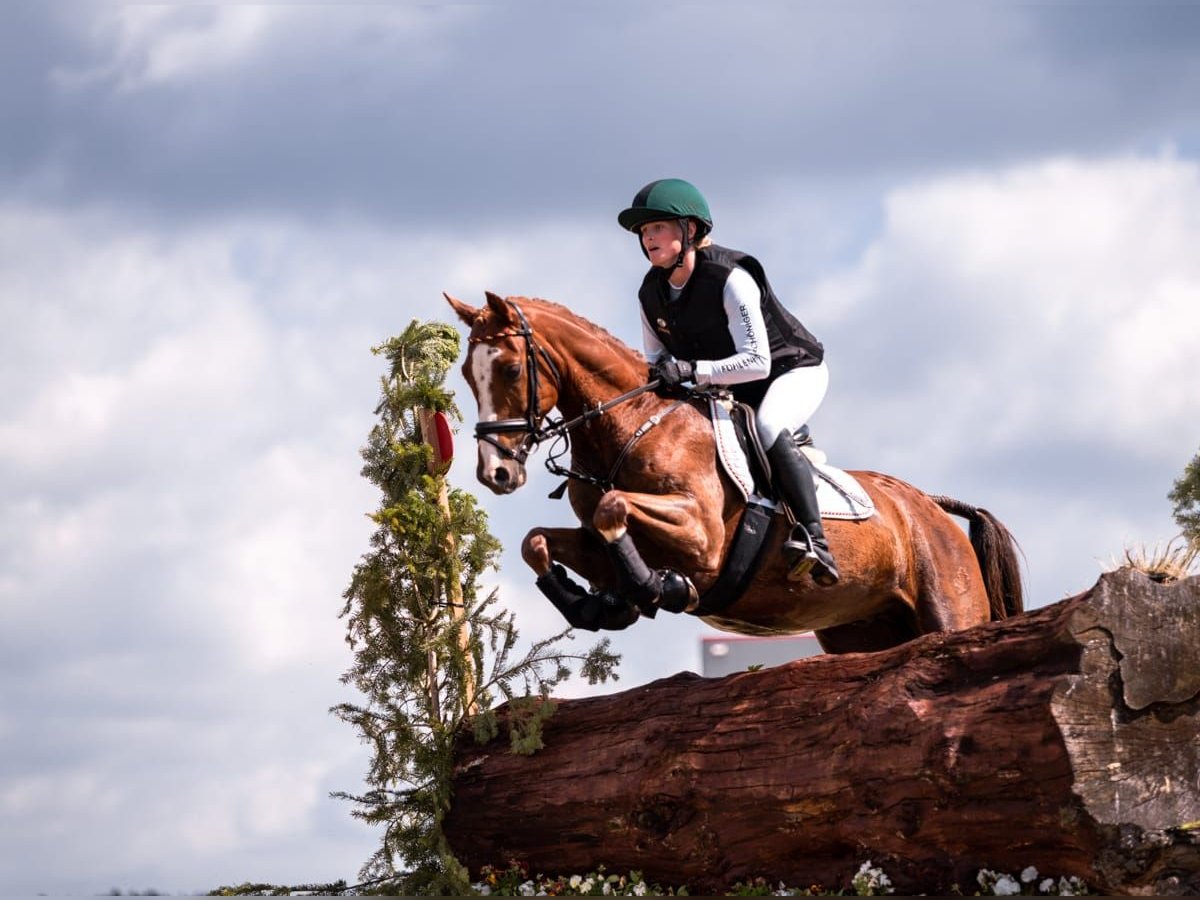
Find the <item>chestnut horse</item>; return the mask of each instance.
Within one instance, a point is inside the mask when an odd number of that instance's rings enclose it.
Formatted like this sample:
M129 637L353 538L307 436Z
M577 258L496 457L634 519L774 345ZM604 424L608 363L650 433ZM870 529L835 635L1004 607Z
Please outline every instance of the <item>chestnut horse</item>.
M460 319L470 327L468 351L462 371L478 403L478 480L498 494L509 494L525 484L527 455L543 440L568 440L571 451L567 496L582 528L532 528L522 543L522 557L538 575L538 586L575 627L619 629L660 609L697 612L695 600L716 582L745 505L741 494L718 465L712 426L702 399L661 395L651 388L646 359L588 320L551 301L519 297L503 298L489 292L486 305L479 309L445 295ZM836 585L821 588L810 577L791 582L779 548L789 529L782 512L771 521L762 565L739 598L716 614L699 614L715 628L752 635L788 634L812 629L827 652L882 650L926 633L963 629L1022 611L1023 601L1015 541L989 512L945 497L932 497L889 475L860 470L852 473L874 502L876 514L862 521L825 520L825 530L841 576ZM563 565L589 581L590 590L572 582ZM970 520L970 536L951 518L948 512ZM619 544L636 547L634 558L613 551ZM546 415L555 407L564 419L554 421ZM569 471L548 461L546 465L563 475ZM629 599L632 584L641 594Z

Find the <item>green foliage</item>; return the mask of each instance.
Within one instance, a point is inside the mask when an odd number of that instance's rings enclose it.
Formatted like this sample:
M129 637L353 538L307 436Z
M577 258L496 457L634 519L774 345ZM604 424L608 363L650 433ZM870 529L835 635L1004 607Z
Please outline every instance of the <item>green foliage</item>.
M420 411L433 409L462 420L443 382L460 349L457 332L446 324L412 322L404 332L372 350L388 360L375 424L362 451L364 476L382 490L380 506L370 517L376 526L369 551L354 569L342 612L355 661L341 679L364 695L363 703L342 703L331 711L354 728L373 751L366 780L371 789L360 795L336 794L356 804L352 815L383 828L381 844L359 874L384 893L467 894L469 879L447 844L440 825L449 807L454 742L466 734L485 741L499 733L501 719L492 707L500 699L510 701L507 722L513 752L530 753L541 747L541 725L554 710L549 691L569 676L575 663L592 684L614 677L615 657L604 640L583 655L559 649L569 630L539 642L515 659L518 634L512 613L499 607L495 591L481 598L479 580L496 566L501 544L488 532L486 516L469 493L448 487L444 474L430 474L431 449L421 437Z
M1176 480L1168 498L1174 505L1174 519L1181 529L1184 537L1193 547L1200 547L1200 452L1198 452L1187 465L1181 477Z

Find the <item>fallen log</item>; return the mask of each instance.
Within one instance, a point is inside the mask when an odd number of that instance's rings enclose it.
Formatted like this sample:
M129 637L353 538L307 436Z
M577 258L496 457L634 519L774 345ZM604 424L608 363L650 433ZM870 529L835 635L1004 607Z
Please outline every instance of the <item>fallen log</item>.
M970 894L981 867L1017 873L1033 865L1044 875L1074 875L1107 893L1197 893L1200 881L1200 577L1164 586L1126 568L1103 576L1090 591L1017 617L954 634L932 635L881 653L818 657L711 680L687 672L621 693L561 702L544 729L545 748L532 756L514 756L500 740L479 746L466 736L456 746L453 805L443 825L451 846L471 871L516 859L544 874L642 871L648 880L713 892L758 875L795 886L845 887L866 859L888 872L898 892L943 891L958 883Z

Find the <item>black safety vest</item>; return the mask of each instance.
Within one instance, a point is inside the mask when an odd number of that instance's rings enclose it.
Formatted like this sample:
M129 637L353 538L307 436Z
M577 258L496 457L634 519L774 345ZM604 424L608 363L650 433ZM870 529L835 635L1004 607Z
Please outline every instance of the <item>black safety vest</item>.
M794 368L820 364L824 355L823 346L778 300L760 263L748 254L713 245L696 250L696 266L678 299L671 301L668 279L671 270L654 267L646 274L639 292L639 300L647 321L667 350L676 358L688 360L718 360L734 355L736 349L724 305L724 289L727 278L735 266L745 269L753 278L761 293L761 308L769 338L771 369L767 379L730 387L737 399L757 406L771 381L779 375Z

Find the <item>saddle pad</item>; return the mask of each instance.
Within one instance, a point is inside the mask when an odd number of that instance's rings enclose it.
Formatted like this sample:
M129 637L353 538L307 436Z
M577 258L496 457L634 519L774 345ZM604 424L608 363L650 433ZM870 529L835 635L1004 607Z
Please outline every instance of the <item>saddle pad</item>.
M875 511L871 498L852 475L828 464L814 462L813 466L818 504L822 517L850 520L859 520L871 517ZM717 454L723 469L742 494L744 500L748 500L757 493L749 462L738 438L735 424L727 406L710 397L710 418L713 424Z
M738 438L737 429L728 407L714 398L709 397L710 417L714 427L714 436L718 457L725 472L737 487L745 500L756 492L755 481L747 458Z
M875 512L873 502L857 480L847 472L827 464L814 464L816 491L821 517L850 520L859 520L870 518Z

